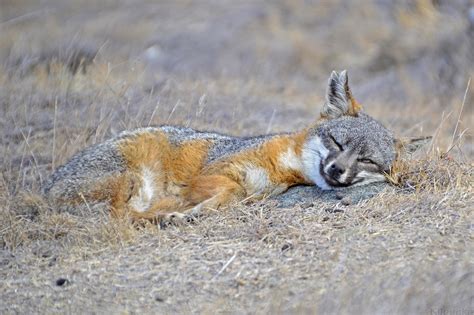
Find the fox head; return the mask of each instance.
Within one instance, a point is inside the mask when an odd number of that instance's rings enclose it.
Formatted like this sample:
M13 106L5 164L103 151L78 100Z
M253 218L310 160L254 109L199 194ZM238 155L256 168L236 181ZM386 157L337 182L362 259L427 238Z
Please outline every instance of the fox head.
M392 133L379 122L361 111L361 107L353 97L349 85L347 72L343 71L339 73L333 71L329 79L326 94L326 99L320 113L320 118L314 126L310 128L302 151L302 158L306 174L310 180L323 189L330 189L386 181L386 176L397 156L398 142Z

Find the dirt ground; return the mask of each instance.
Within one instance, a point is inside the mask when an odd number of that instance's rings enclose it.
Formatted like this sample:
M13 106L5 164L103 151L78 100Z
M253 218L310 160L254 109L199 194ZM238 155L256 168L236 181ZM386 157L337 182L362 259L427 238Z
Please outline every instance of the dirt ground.
M468 0L364 1L194 1L174 0L68 1L0 0L0 314L61 313L151 313L155 314L220 313L303 313L474 314L473 181L474 82L468 83L474 72L474 4ZM51 172L78 151L132 127L165 124L177 124L238 135L249 135L298 130L316 119L330 71L348 69L353 92L366 110L401 137L431 135L434 140L398 168L397 184L383 184L323 193L315 187L296 187L277 198L252 204L242 204L184 226L134 228L129 223L110 219L102 205L87 208L79 215L56 212L40 196L39 187Z

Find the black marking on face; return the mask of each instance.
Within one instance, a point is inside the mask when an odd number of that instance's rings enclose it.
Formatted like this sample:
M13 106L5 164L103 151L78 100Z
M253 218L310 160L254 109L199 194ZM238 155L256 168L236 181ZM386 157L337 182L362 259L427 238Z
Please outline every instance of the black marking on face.
M344 151L343 145L338 142L332 135L329 135L329 137L334 145L338 150L342 152L343 151Z
M324 161L321 162L319 169L320 173L326 181L328 185L335 187L345 187L355 184L353 181L357 173L356 163L353 163L350 165L343 163L338 162L337 159L338 153L331 152ZM328 170L325 169L328 168Z

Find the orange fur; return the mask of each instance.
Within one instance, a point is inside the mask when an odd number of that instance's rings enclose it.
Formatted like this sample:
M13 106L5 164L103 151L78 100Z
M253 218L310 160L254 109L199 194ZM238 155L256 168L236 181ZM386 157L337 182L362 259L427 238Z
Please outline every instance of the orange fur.
M350 101L350 106L347 115L353 116L357 116L357 114L362 108L361 104L357 102L355 98L353 96L351 89L350 90L348 79L347 79L345 83L345 84L344 88L347 96Z
M207 150L210 144L208 141L201 140L189 141L181 144L177 146L170 143L164 133L158 132L147 132L134 136L130 139L125 140L120 146L120 150L127 162L128 173L133 177L139 177L142 169L145 168L153 174L153 180L156 195L149 209L143 213L134 209L125 210L134 218L143 218L147 219L152 218L161 214L176 211L182 211L184 207L190 205L182 196L182 189L187 186L190 180L198 175L204 164L207 156ZM127 185L131 185L134 183L122 180L123 184L117 186L112 202L113 208L128 208L123 201L131 187L126 188Z
M291 170L284 168L278 160L278 156L290 149L294 150L295 154L301 155L303 142L306 136L306 131L299 134L280 136L270 140L258 148L242 152L207 166L202 170L201 175L192 180L183 197L193 205L201 204L202 207L212 211L226 206L233 202L242 200L252 194L244 189L245 171L246 167L258 167L265 171L271 183L270 184L267 191L261 193L270 195L274 191L282 192L294 185L308 183L299 170Z
M160 217L169 213L175 212L179 212L184 210L182 202L179 199L171 197L166 197L159 200L153 204L151 208L144 212L138 212L133 209L127 208L130 216L133 221L141 220L141 219L154 221L160 219Z
M350 97L351 105L349 109L348 115L355 116L357 116L357 114L362 108L361 104L356 101L352 96L350 93Z
M129 215L133 220L142 219L153 220L167 214L175 212L187 212L198 206L206 210L213 210L224 207L232 202L241 200L249 196L250 192L245 189L245 170L252 167L261 170L270 183L268 189L261 194L271 194L273 190L280 192L294 185L308 182L299 170L287 168L278 161L281 154L290 150L296 155L301 155L303 145L308 131L304 131L296 134L278 136L256 148L236 154L205 166L208 149L212 143L206 140L192 140L176 145L170 143L164 133L158 132L146 132L132 136L120 143L120 150L127 163L127 171L121 176L108 183L111 199L112 213L115 217ZM141 174L144 167L152 174L154 187L154 197L146 211L141 211L130 206L130 199L139 193L139 188L144 184Z
M210 210L215 210L221 206L226 205L233 201L236 201L240 198L246 197L243 187L237 182L226 176L220 175L201 175L192 180L189 187L185 191L185 197L190 203L196 205L204 202L203 207L207 208Z

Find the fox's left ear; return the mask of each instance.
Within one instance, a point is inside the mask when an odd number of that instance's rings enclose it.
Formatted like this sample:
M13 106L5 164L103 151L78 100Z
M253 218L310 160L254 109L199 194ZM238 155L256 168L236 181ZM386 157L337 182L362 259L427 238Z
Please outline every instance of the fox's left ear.
M397 155L412 154L416 152L423 147L424 147L431 141L432 137L430 136L424 136L426 137L406 138L394 139L397 153Z
M328 82L326 93L326 100L321 111L321 118L333 119L345 115L356 116L361 109L360 105L353 97L349 85L348 75L346 70L344 70L339 73L335 71L332 72Z

